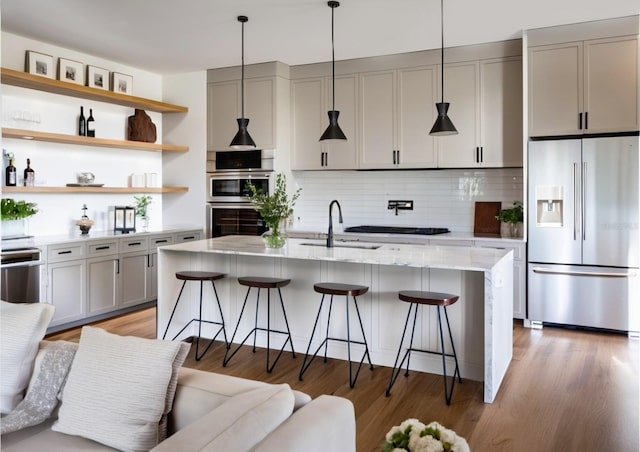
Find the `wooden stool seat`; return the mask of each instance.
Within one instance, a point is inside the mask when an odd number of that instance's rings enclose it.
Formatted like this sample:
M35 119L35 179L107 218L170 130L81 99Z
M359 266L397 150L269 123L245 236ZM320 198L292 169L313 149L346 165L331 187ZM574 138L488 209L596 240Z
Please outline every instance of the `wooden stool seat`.
M198 362L211 347L220 333L223 334L226 350L229 346L226 333L224 317L214 281L224 278L226 275L223 273L203 271L180 271L175 273L176 278L183 282L162 338L165 339L179 303L185 286L188 281L200 281L199 314L198 318L193 318L171 339L174 340L194 322L198 323L198 334L196 338L195 358ZM212 289L215 296L220 317L220 321L214 320L205 320L202 315L203 307L203 282L210 281L212 285ZM200 344L200 340L202 336L202 323L211 325L215 325L219 327L216 333L202 353L199 353Z
M225 277L224 273L211 272L203 271L181 271L176 273L176 278L180 280L187 281L213 281L221 279Z
M319 293L331 295L354 296L352 297L363 295L370 289L366 286L357 285L340 283L322 282L314 284L314 290Z
M248 277L239 277L237 282L241 285L250 287L263 288L279 288L287 286L291 281L290 279L275 278L267 277L262 277L250 276Z
M258 276L237 277L240 285L248 287L246 294L235 329L230 342L233 343L240 326L247 302L252 288L257 288L256 301L256 306L254 322L254 327L236 347L232 352L230 344L223 360L223 368L227 365L231 359L241 348L244 343L253 335L253 351L255 354L256 348L256 339L258 331L266 332L266 367L267 373L271 373L284 351L285 347L289 344L293 357L296 357L291 334L284 304L282 294L280 289L288 285L292 281L289 279ZM271 304L270 289L277 289L283 318L285 323L286 330L280 330L272 328L271 323ZM258 325L258 321L261 289L267 289L267 302L266 311L267 321L266 328ZM270 362L271 338L271 334L279 334L286 338L273 363Z
M299 380L302 381L304 374L315 358L320 350L324 347L324 362L327 363L327 355L328 341L335 341L342 342L347 344L347 349L349 368L349 384L352 389L354 387L363 363L367 358L370 369L373 370L373 364L372 364L365 333L356 298L357 296L365 294L370 288L366 286L342 283L324 282L314 284L315 292L323 294L314 324L301 370L299 374ZM329 336L331 316L334 295L345 296L346 320L346 339ZM311 345L323 308L325 296L330 294L330 299L328 311L325 337L317 348L314 353L310 354ZM352 299L362 336L362 340L351 340L349 310L350 296ZM358 344L364 346L364 351L358 365L354 376L352 369L351 348L351 344Z
M459 296L445 293L422 291L400 291L398 295L399 299L406 302L437 306L448 306L454 304L459 298Z

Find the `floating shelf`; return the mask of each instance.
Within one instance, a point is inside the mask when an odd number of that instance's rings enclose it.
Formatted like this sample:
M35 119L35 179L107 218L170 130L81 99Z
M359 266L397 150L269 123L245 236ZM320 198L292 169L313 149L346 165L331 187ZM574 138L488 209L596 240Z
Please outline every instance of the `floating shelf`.
M6 186L1 188L3 193L101 193L132 194L147 193L151 194L156 193L184 193L188 192L188 187L175 186L163 187L74 187L40 186L27 187L21 186L10 187Z
M44 132L22 129L2 128L2 137L57 143L90 146L152 151L186 152L189 150L188 146L150 143L136 141L108 139L62 134Z
M143 98L80 85L31 74L24 72L6 68L1 68L1 83L3 84L26 88L57 94L103 102L135 108L163 113L183 113L188 112L188 107Z

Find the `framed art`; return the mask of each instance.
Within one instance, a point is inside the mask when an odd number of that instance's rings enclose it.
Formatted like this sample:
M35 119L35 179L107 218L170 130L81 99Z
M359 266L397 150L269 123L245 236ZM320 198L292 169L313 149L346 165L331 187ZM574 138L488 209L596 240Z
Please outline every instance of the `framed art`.
M63 58L58 58L58 80L84 85L84 64L79 62Z
M109 90L109 71L105 69L94 66L87 65L87 77L86 86L94 88Z
M132 95L132 88L133 78L132 76L119 73L115 72L112 72L111 83L111 91L118 93Z
M54 79L53 56L48 55L28 50L27 49L25 60L25 69L27 73L41 76Z

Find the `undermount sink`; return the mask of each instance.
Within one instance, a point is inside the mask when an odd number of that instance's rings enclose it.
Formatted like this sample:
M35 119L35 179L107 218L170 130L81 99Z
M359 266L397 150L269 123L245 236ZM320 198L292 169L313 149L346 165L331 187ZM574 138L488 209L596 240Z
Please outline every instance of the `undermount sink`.
M382 245L375 244L355 243L334 243L333 248L343 248L362 249L375 250L381 247ZM326 247L326 243L314 242L315 243L309 242L304 242L299 245L309 246Z

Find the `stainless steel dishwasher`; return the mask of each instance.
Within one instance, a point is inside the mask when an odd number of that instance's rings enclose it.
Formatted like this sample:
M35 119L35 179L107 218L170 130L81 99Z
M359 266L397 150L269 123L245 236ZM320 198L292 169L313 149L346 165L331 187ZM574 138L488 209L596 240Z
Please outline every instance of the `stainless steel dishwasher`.
M0 290L1 299L5 301L19 303L35 303L40 302L40 276L41 266L44 263L41 258L41 250L37 248L30 248L3 249L0 254L1 258L0 273L1 273Z

